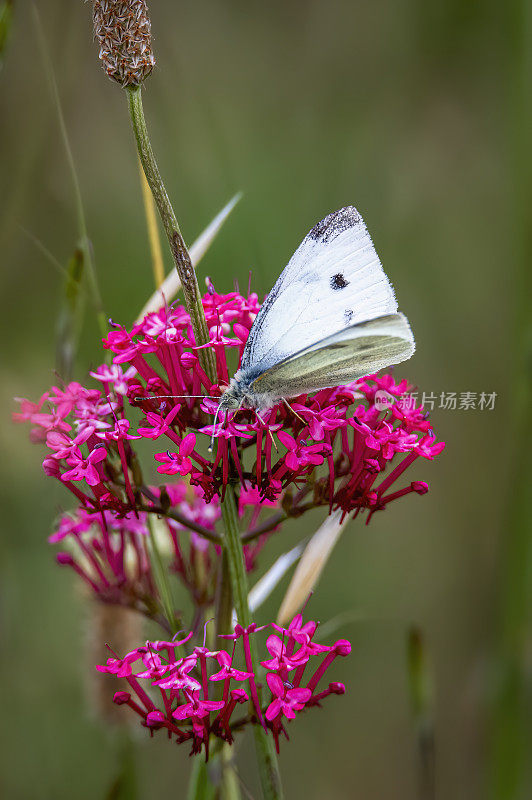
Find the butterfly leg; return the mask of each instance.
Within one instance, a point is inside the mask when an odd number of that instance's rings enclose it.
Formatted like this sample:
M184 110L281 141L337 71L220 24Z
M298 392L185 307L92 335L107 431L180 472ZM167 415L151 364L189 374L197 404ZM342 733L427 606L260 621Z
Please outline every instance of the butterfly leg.
M304 424L302 425L306 425L308 424L293 408L288 402L286 399L282 398L282 401L285 405L296 417L298 419Z

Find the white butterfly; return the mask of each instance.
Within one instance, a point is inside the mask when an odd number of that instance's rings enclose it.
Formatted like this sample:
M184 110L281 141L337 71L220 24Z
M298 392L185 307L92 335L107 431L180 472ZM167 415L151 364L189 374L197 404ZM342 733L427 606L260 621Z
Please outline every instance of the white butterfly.
M222 396L218 410L243 407L265 410L279 400L347 383L410 358L416 347L407 318L398 309L393 289L383 270L363 219L354 207L348 206L330 214L311 229L289 262L264 302L252 326L244 349L240 367Z

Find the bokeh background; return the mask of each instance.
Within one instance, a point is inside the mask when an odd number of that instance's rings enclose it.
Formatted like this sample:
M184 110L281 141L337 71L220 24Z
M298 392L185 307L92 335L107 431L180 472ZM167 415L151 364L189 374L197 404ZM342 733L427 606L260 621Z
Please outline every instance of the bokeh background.
M530 798L530 696L530 531L526 500L531 478L527 458L527 335L531 244L527 226L531 203L529 55L525 52L531 5L519 2L308 0L174 2L159 0L151 4L157 67L145 87L145 107L160 165L187 241L191 241L237 190L245 194L199 269L200 282L209 274L221 291L246 282L251 267L254 288L264 295L309 227L330 211L352 202L362 212L419 342L416 356L397 371L427 392L497 392L494 410L433 410L434 428L448 446L437 462L418 464L416 477L430 482L430 494L405 498L365 526L357 520L343 535L313 600L313 614L324 621L346 611L339 634L353 640L353 654L335 670L349 693L294 723L280 763L288 797L411 800L419 789L419 734L409 697L406 640L412 624L422 632L433 688L432 720L436 745L436 797L457 800ZM62 279L42 252L43 245L64 265L76 245L77 231L72 185L30 3L17 3L0 78L0 249L2 265L2 601L2 789L7 798L105 798L117 771L117 744L91 711L85 675L93 669L86 656L87 605L68 574L56 567L46 538L55 514L69 499L40 472L41 453L9 419L14 396L36 397L54 380L55 330L63 294ZM107 316L129 324L153 289L134 145L122 91L101 72L91 32L90 4L68 0L42 0L38 5L79 176ZM186 752L158 736L151 740L140 733L135 754L143 797L184 797L190 765ZM100 358L97 329L88 305L76 368L78 379ZM290 524L269 545L260 567L319 523L318 517ZM243 742L239 759L253 795L252 748ZM280 586L262 616L274 616L284 590Z

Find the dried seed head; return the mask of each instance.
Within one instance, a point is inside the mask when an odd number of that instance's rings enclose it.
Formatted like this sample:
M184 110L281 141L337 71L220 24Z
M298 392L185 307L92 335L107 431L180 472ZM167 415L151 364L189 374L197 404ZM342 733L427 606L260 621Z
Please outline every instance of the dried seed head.
M151 72L155 63L152 51L151 27L146 0L93 0L93 11L94 33L100 47L99 56L109 77L115 80L123 86L139 86Z

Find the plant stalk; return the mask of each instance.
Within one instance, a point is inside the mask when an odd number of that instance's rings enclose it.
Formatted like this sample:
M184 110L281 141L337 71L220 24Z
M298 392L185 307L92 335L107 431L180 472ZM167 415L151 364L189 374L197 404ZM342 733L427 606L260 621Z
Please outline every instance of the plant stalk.
M197 345L203 345L209 342L208 332L196 274L183 238L172 206L157 165L150 141L143 110L141 85L126 87L130 115L136 140L139 157L156 204L167 236L175 266L182 286L185 304L190 315L195 338ZM212 382L216 382L216 368L214 354L211 348L203 348L198 351L200 363Z
M223 546L227 556L232 587L233 599L239 623L244 627L248 627L252 623L248 603L248 590L240 532L236 500L233 487L228 484L224 500L221 504L222 517L224 525L224 542ZM253 725L254 733L256 754L262 791L264 800L281 800L283 794L278 764L272 738L268 736L262 725ZM253 664L257 666L258 660L253 635L249 639Z
M155 582L160 595L163 608L172 634L176 634L178 630L174 609L171 590L168 580L168 571L163 562L157 543L155 527L155 521L153 517L148 516L147 521L149 533L149 539Z

